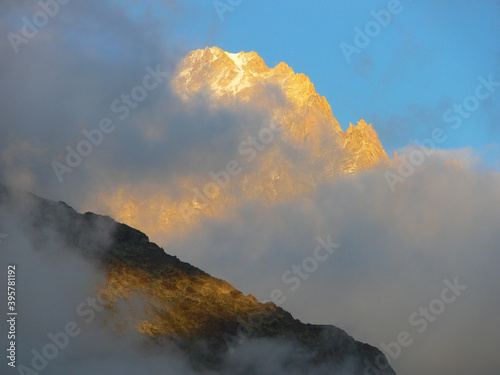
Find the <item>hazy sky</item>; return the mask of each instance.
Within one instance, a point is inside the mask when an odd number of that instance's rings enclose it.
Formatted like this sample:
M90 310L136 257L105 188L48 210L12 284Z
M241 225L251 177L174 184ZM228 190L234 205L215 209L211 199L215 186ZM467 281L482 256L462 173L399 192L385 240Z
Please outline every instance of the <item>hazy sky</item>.
M144 186L176 194L170 183L178 176L206 176L232 158L245 131L258 129L263 119L250 108L212 111L209 102L183 103L164 84L149 92L146 100L124 120L117 120L109 105L142 81L149 68L172 73L180 58L190 50L215 45L231 52L256 50L270 67L282 61L310 77L320 95L326 96L343 129L361 118L372 123L388 153L398 149L410 152L413 141L427 139L437 126L445 129L449 137L423 166L392 193L381 170L326 182L303 198L269 207L243 197L233 213L197 223L187 234L170 241L159 235L152 238L168 251L264 301L273 289L283 289L287 298L282 306L305 322L334 324L375 346L397 340L398 334L406 330L414 341L392 364L401 375L476 373L496 375L500 364L496 351L500 326L498 289L500 200L499 155L500 87L483 88L476 108L455 131L442 115L475 93L481 77L500 83L498 34L500 6L496 1L401 1L389 24L348 62L339 45L343 42L354 45L355 28L364 29L374 19L370 12L385 9L393 2L374 1L243 1L220 18L211 1L152 1L148 8L136 1L89 2L74 0L61 8L35 36L19 44L17 54L7 35L22 30L24 17L31 18L40 9L35 1L4 1L0 6L0 149L0 180L56 200L63 200L82 212L97 193L126 186L144 196L150 193ZM78 144L84 131L95 128L107 116L114 119L115 130L60 184L50 164L65 157L65 146ZM281 275L310 256L317 245L317 236L340 243L339 249L292 292ZM467 287L420 334L408 318L441 297L443 289L456 280ZM463 168L442 161L457 158L463 160Z

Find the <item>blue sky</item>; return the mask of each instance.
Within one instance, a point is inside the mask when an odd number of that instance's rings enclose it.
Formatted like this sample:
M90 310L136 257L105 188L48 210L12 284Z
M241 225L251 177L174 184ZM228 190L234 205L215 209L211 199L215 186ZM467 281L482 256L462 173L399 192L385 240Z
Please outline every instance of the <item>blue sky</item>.
M475 153L483 157L490 167L500 168L500 132L497 125L500 121L500 90L484 100L458 130L451 130L443 118L443 113L455 103L460 103L475 91L479 76L487 77L491 74L495 82L500 81L500 3L496 1L420 1L400 0L397 14L392 14L391 19L359 54L353 54L349 64L339 45L344 42L354 46L355 26L363 30L374 19L371 13L387 9L390 1L282 1L245 0L224 14L224 21L220 20L211 1L201 2L181 1L189 16L175 28L176 38L189 50L215 45L230 52L249 51L254 50L262 56L269 67L285 60L295 71L309 75L319 94L327 98L336 117L344 128L362 118L373 123L388 153L430 136L434 127L446 128L450 138L441 147L447 149L472 147Z

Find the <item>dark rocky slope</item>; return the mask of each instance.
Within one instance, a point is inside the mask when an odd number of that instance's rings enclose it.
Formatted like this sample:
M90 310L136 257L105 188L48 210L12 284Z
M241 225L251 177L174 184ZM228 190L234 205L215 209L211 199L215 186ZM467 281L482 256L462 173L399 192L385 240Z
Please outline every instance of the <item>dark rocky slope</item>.
M66 204L39 198L31 194L12 191L0 185L0 216L9 215L22 223L23 231L29 235L35 247L42 248L44 243L49 241L47 230L56 231L67 245L68 251L75 251L104 271L108 277L101 294L111 312L118 301L126 301L137 295L146 302L139 308L131 304L129 317L135 329L150 339L152 345L163 345L165 341L174 341L189 355L196 368L223 372L222 364L228 353L245 345L252 340L267 339L292 345L296 353L284 365L309 375L312 369L322 369L317 373L334 374L348 366L350 374L371 374L370 365L382 367L380 374L396 374L387 364L385 358L377 348L357 341L340 329L333 326L304 324L294 318L287 312L272 303L260 304L252 295L246 296L224 281L214 278L201 270L170 255L149 240L145 234L126 225L117 223L109 217L90 213L80 214ZM246 369L240 374L253 374L252 369ZM111 328L120 329L116 324Z

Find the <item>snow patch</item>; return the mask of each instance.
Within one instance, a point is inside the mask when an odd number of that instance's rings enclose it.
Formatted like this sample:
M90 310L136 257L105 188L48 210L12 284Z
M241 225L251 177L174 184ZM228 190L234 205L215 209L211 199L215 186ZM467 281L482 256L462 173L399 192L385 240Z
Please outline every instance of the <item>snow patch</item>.
M239 70L243 70L243 65L247 62L243 60L244 54L240 52L240 53L237 54L226 52L227 56L231 58Z
M236 93L247 87L249 87L252 85L248 81L248 79L243 80L245 73L242 65L246 65L245 54L241 52L237 54L226 52L227 56L233 61L238 71L238 74L231 82L227 87L227 89L233 91L233 93Z

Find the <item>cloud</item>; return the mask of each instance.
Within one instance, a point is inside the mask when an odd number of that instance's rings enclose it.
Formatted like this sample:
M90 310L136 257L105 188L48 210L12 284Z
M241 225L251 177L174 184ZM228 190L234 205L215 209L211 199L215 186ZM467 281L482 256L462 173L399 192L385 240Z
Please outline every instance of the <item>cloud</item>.
M142 82L148 66L155 68L159 64L164 71L172 71L180 55L186 53L167 38L163 39L163 34L168 32L168 28L148 13L141 17L128 14L126 8L110 1L98 4L72 2L60 8L58 13L26 44L21 45L19 53L15 53L7 38L1 39L0 50L4 57L0 75L4 83L0 90L2 117L0 146L3 150L15 147L20 143L40 152L30 156L25 152L25 160L18 161L16 167L32 171L40 192L56 191L70 201L70 194L60 187L51 166L51 162L66 156L65 146L75 147L84 138L81 131L95 129L103 118L116 118L110 107L113 102ZM156 117L154 107L158 108L158 100L165 102L165 84L151 93L148 98L127 122L114 121L117 127L127 129L127 137L117 131L102 143L89 158L98 159L97 153L113 152L117 141L122 145L134 143L134 137L141 137L140 133L130 125L137 121L149 123L158 119L145 117L144 112L149 109L148 116ZM29 19L40 9L27 2L22 6L3 4L2 33L6 35L10 32L22 33L22 17ZM82 173L85 177L75 178L68 182L68 191L77 192L88 174ZM3 162L0 175L6 182L9 172ZM169 5L165 5L161 10L170 21ZM30 188L21 178L20 186Z
M3 84L0 90L0 108L2 112L0 148L4 151L0 171L0 180L54 199L65 200L80 208L91 193L130 181L130 176L164 186L180 173L201 174L226 164L229 151L235 152L245 131L250 133L262 125L266 117L250 106L232 110L214 110L203 94L187 104L171 92L168 78L147 93L146 100L125 105L124 96L133 96L135 88L142 85L149 71L158 69L171 77L179 60L188 51L173 40L172 34L181 23L178 19L188 19L194 8L171 3L151 5L164 19L140 7L134 11L111 1L97 5L72 2L63 7L26 45L22 44L17 55L6 38L1 41L0 50L4 59L0 72ZM80 143L90 141L83 133L99 130L103 120L110 122L111 134L106 134L77 167L62 174L63 182L59 182L52 163L65 163L69 154L68 147L76 151ZM21 16L31 17L39 9L26 3L22 6L2 5L7 9L1 31L22 34ZM5 157L22 153L14 162Z
M496 342L496 329L500 323L496 313L499 301L494 295L498 277L496 270L500 261L497 249L500 239L496 226L500 218L500 175L488 172L478 172L466 166L459 168L430 160L393 193L388 187L381 171L340 178L319 187L318 191L300 199L270 207L251 201L239 208L236 217L205 220L189 235L175 241L163 243L166 249L201 267L217 277L224 278L246 293L251 292L260 300L269 300L271 291L279 288L287 298L282 306L302 321L340 326L356 338L378 347L396 341L401 331L409 332L413 343L391 362L397 373L420 374L424 365L428 373L451 374L468 369L494 375L498 362L490 353ZM455 280L469 287L420 333L415 323L411 324L409 317L439 297L445 281ZM295 266L301 266L305 258L313 255L317 237L329 236L341 245L332 256L310 273L303 270L299 287L295 290L289 276L283 280L283 273ZM445 159L456 158L456 153L440 150ZM492 329L486 331L485 322Z

